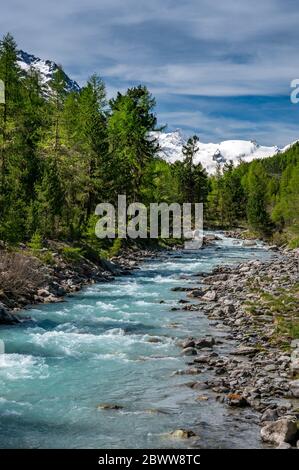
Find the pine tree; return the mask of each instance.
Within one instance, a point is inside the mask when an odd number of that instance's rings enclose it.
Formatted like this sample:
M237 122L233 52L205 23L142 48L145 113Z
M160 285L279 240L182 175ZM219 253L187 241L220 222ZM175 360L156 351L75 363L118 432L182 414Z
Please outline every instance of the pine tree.
M246 183L248 193L247 214L248 222L252 229L266 235L269 234L271 227L271 223L269 215L267 211L267 202L266 198L267 194L267 178L261 163L257 160L250 168L247 178Z
M196 135L188 139L187 143L183 147L182 151L184 156L183 162L178 162L176 165L178 175L180 183L180 194L181 202L188 202L193 204L197 202L205 202L208 191L208 179L206 171L202 167L201 163L197 164L194 163L194 159L198 149L198 138Z
M138 201L141 195L141 191L142 179L147 166L156 155L158 148L157 140L153 137L150 137L150 133L156 129L156 117L153 111L155 104L155 100L148 91L146 87L139 86L134 88L129 89L125 95L118 93L117 97L110 101L111 113L108 123L109 159L106 170L112 181L111 188L115 198L117 194L126 194L129 201Z

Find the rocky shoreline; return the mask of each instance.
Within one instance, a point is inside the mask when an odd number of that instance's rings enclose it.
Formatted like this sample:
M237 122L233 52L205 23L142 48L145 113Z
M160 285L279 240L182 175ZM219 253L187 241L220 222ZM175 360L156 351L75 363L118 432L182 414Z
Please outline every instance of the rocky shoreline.
M267 261L248 261L235 266L219 266L210 273L199 273L194 276L196 286L173 289L184 292L184 297L179 302L179 309L207 316L214 331L222 333L211 336L187 338L180 343L182 354L186 357L188 368L180 373L197 376L208 371L210 378L188 382L186 386L204 393L197 400L207 400L204 391L211 393L213 398L236 410L251 409L253 422L257 419L261 427L261 438L264 442L282 449L299 447L298 419L299 413L299 252L294 250L289 252L272 248L272 258ZM116 276L128 274L144 260L158 255L167 256L167 250L131 247L109 260L102 259L97 264L81 256L79 263L68 262L57 254L54 265L36 264L33 268L38 271L41 283L26 287L19 296L8 296L4 291L0 296L0 325L17 323L26 319L17 315L18 310L33 304L63 301L65 296L78 291L86 285L92 283L110 281ZM212 244L217 237L206 237L205 244Z
M31 306L37 304L62 302L66 296L77 292L89 284L108 282L114 279L116 276L127 275L137 268L140 263L146 259L158 256L156 255L162 251L157 248L145 249L136 247L123 249L119 256L115 256L109 260L102 258L94 262L80 255L79 261L67 260L57 253L52 253L54 260L54 264L46 264L41 262L37 257L14 253L12 262L15 266L15 270L19 269L23 270L23 285L14 291L9 285L6 290L0 289L0 325L13 325L27 320L29 318L19 316L18 312Z
M198 287L186 289L188 302L182 309L207 316L213 328L222 332L224 339L217 336L188 338L180 344L183 354L188 357L188 368L184 373L197 375L208 371L212 372L213 378L209 380L191 382L186 385L197 390L209 390L214 398L235 409L248 409L258 416L258 421L261 427L261 440L281 449L299 447L298 421L299 417L299 339L294 339L299 337L299 277L298 273L299 257L296 251L288 252L280 251L274 253L270 261L250 261L234 266L219 266L210 274L198 274ZM227 348L220 348L224 341Z
M147 248L142 248L136 244L122 248L119 254L108 259L99 257L95 260L79 255L77 259L67 259L61 252L61 248L71 250L69 245L48 240L48 246L32 253L26 245L21 244L19 250L11 252L0 240L0 325L15 324L25 320L25 316L18 317L18 311L36 304L63 302L65 296L70 295L80 290L89 284L113 281L116 276L128 275L145 260L175 250L182 246L161 247L157 244ZM217 237L213 236L204 236L204 245L212 244ZM4 284L7 267L10 271L8 278ZM14 290L11 286L15 284L19 284Z

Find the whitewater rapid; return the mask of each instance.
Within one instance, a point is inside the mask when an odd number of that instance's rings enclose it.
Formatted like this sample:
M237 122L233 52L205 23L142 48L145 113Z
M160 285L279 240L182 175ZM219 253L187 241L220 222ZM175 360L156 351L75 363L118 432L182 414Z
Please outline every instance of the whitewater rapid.
M262 246L247 249L235 240L226 239L197 252L174 252L143 263L140 269L131 275L118 278L112 282L92 285L62 303L37 306L23 313L32 319L14 327L0 327L0 337L5 343L6 353L0 362L0 448L170 448L186 447L186 442L170 439L167 433L181 427L198 429L200 447L243 447L258 447L256 429L246 424L246 417L240 422L221 404L213 400L201 402L195 400L199 393L183 385L191 379L175 372L186 369L186 358L182 357L177 343L179 338L184 338L193 334L200 335L211 334L225 337L225 333L210 326L206 317L195 312L171 309L179 306L178 302L185 294L170 289L178 286L191 287L200 280L193 275L200 272L209 272L218 264L235 263L245 259L266 257L267 253ZM97 409L103 403L117 404L123 408L117 411ZM200 380L207 378L204 373Z

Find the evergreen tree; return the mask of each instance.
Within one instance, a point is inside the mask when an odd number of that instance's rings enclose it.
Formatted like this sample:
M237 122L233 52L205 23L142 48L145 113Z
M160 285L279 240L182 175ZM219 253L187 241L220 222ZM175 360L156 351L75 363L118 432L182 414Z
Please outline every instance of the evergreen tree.
M111 113L108 122L109 157L106 168L107 173L111 178L111 189L115 198L117 194L126 194L129 201L138 201L141 195L141 188L143 175L146 167L156 155L158 148L157 140L153 137L150 137L150 133L156 129L156 117L153 111L155 104L155 100L145 87L141 86L129 89L125 95L118 93L117 97L110 101Z
M248 193L247 214L248 222L252 229L264 234L269 234L271 224L268 212L267 211L267 202L266 198L267 192L266 180L266 175L260 162L256 161L250 168L248 175L246 179L246 184Z
M194 160L198 147L198 142L199 140L197 136L194 136L189 138L182 151L184 156L184 161L176 163L177 172L180 183L180 194L181 202L188 202L193 204L197 202L205 202L208 194L208 179L207 174L200 163L195 165Z

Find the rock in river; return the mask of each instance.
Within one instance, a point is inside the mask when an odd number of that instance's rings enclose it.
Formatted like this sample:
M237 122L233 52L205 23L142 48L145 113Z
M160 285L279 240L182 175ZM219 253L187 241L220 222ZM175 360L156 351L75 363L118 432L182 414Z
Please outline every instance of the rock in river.
M170 433L171 437L178 439L188 439L191 437L197 436L196 435L193 431L184 429L179 429Z
M195 348L191 347L188 347L183 349L181 354L183 355L190 356L197 355L197 352Z
M97 406L97 409L100 410L119 410L123 409L123 406L115 404L104 403Z
M0 324L4 324L5 325L19 323L20 321L17 317L16 315L11 314L1 302L0 303Z
M284 418L268 424L261 429L261 437L263 441L268 442L279 445L284 442L291 442L295 439L297 432L297 423L289 418Z

